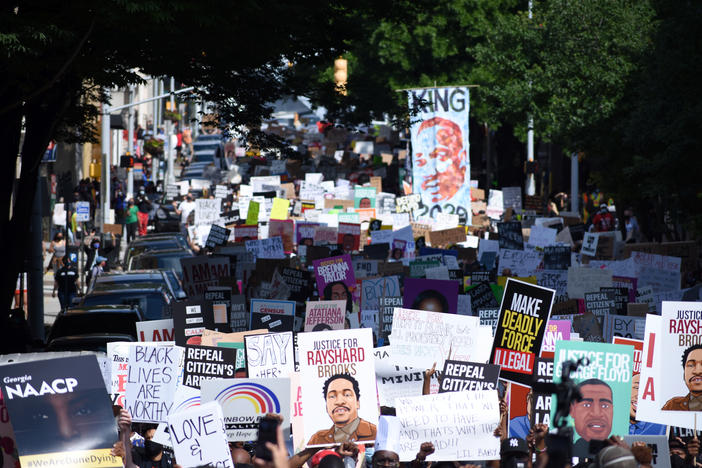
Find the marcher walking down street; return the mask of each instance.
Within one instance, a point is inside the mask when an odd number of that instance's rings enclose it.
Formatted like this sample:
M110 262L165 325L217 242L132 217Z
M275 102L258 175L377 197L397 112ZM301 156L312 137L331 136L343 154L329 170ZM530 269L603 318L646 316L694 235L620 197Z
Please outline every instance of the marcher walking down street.
M138 209L138 223L139 235L142 236L147 234L147 230L149 218L149 212L151 211L152 205L146 195L144 188L142 186L139 191L136 201L136 205Z
M130 243L135 237L137 229L138 221L138 209L135 205L134 199L129 199L128 206L126 212L125 221L127 233L127 242Z

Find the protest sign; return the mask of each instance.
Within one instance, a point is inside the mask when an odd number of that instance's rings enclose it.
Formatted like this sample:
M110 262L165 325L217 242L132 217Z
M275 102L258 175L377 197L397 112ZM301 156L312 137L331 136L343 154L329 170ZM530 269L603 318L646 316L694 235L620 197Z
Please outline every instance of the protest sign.
M216 402L209 402L192 408L169 415L168 420L168 426L170 437L178 464L186 468L208 465L226 468L233 468L234 465L227 441L221 407Z
M396 450L401 461L410 461L415 458L418 445L425 441L433 443L435 449L434 453L426 457L426 461L481 460L492 460L500 458L500 439L493 436L493 432L500 422L499 403L497 392L493 390L484 391L450 392L439 394L397 398L397 416L400 421L400 430Z
M468 155L469 139L468 111L469 107L469 89L463 87L414 90L409 92L409 107L418 111L410 129L412 150L413 185L412 193L421 195L422 202L428 214L453 213L466 216L467 224L471 224L470 163ZM438 157L437 147L448 148Z
M599 291L600 287L608 287L612 286L612 272L606 269L590 268L579 266L571 266L568 270L568 281L567 290L569 299L584 299L585 292Z
M581 255L585 255L593 257L596 255L599 236L595 233L585 232L581 249Z
M432 280L412 278L406 278L404 284L403 305L405 309L424 310L435 312L443 312L453 314L457 313L458 282L451 280Z
M294 224L293 220L283 220L271 219L268 224L268 238L280 238L282 243L283 251L286 253L292 253L294 246Z
M229 238L230 234L230 230L215 224L212 224L210 228L206 242L205 246L212 249L219 245L225 245Z
M352 263L354 270L354 274L356 279L362 279L378 275L378 266L380 262L379 260L357 259L353 259Z
M245 224L248 225L254 225L258 223L259 217L260 207L260 203L256 201L250 201L248 205L248 209L245 211L247 212Z
M498 273L501 275L508 275L524 277L533 275L539 267L542 261L542 257L541 253L530 249L523 250L501 249L500 254L499 269Z
M374 349L376 376L376 382L378 393L379 405L384 406L395 407L395 399L399 397L404 397L408 395L417 395L422 393L424 377L424 371L421 369L395 365L390 358L391 351L389 346L379 347ZM432 384L438 379L434 378Z
M153 342L168 341L174 341L174 323L173 319L164 319L162 320L156 320L136 322L136 325L138 341L142 342L155 341Z
M182 356L182 348L177 347L170 343L141 343L137 344L130 344L129 353L129 361L126 385L126 406L135 422L167 422L166 419L171 410L180 371L180 364Z
M512 208L515 212L519 214L522 210L522 206L521 187L502 187L503 201L503 208L505 209Z
M410 276L413 278L424 278L426 275L426 270L432 268L436 267L441 266L441 259L432 258L430 259L418 259L410 261L409 265L410 269Z
M319 295L326 300L347 299L350 295L349 291L354 288L356 283L350 255L346 254L339 256L312 261Z
M220 221L226 226L230 227L234 225L240 221L240 213L238 209L234 209L236 210L231 210L220 213Z
M358 417L360 421L355 431L347 436L358 443L367 443L375 440L378 411L375 383L375 362L373 358L373 345L371 329L352 329L304 333L298 335L298 343L301 379L306 384L302 396L303 400L305 437L308 446L331 445L340 442L335 436L335 428L343 428ZM336 409L342 404L349 405L347 410ZM339 398L343 394L344 400Z
M307 271L284 267L281 272L281 276L290 289L290 295L289 299L301 302L305 301L310 296L310 288L311 274Z
M246 310L246 299L244 295L233 295L231 300L230 309L230 327L233 333L248 330L249 316Z
M246 225L236 225L234 228L234 238L235 242L241 242L258 239L258 224L249 225L245 224Z
M572 328L584 341L591 342L604 342L602 326L600 318L589 312L583 314L577 315L573 317Z
M354 208L375 208L376 204L376 187L366 187L356 186L354 190Z
M428 237L429 242L432 247L447 247L466 241L466 232L464 227L455 227L453 228L430 231Z
M246 353L246 364L247 374L249 378L277 378L288 377L290 373L295 371L293 337L292 332L283 332L281 333L273 333L252 335L248 335L244 337Z
M213 198L215 199L205 199L201 198L195 200L195 216L194 221L195 225L202 225L213 224L218 222L221 211L221 199Z
M615 307L614 294L611 292L586 292L584 296L585 307L586 311L591 313L598 317L602 326L604 325L604 318L610 314L614 314L616 309Z
M275 197L273 200L270 216L270 220L287 220L290 206L290 200Z
M0 452L0 466L7 468L20 467L19 454L17 448L16 440L9 416L9 412L5 404L2 392L0 392L0 439L4 447ZM64 226L65 224L65 215L64 217Z
M490 357L490 362L501 366L501 378L510 381L526 385L530 385L534 369L535 359L540 352L544 335L551 311L555 291L550 289L511 279L507 281L500 308L500 316Z
M536 424L541 424L550 425L551 413L551 408L552 394L533 391L532 398L531 416L529 422L529 428ZM551 383L553 380L553 368L554 364L553 357L547 358L537 358L534 378L536 382L545 383ZM511 428L512 422L509 423Z
M662 304L661 344L665 357L670 359L671 365L662 365L660 370L662 382L660 397L661 409L665 411L702 411L702 406L698 406L696 397L702 390L702 381L699 377L697 363L702 362L702 349L697 349L702 342L702 302L666 302ZM676 365L680 362L682 369ZM674 424L685 428L685 425Z
M231 288L222 286L223 287L208 287L204 295L204 299L212 304L213 317L213 321L218 331L229 332L231 327L230 326L231 321L230 317L230 313L232 292Z
M628 288L624 287L616 287L601 287L599 291L607 293L612 293L614 298L615 308L615 313L619 315L626 315L627 305L629 301L630 292ZM613 284L614 282L614 276L613 278Z
M392 332L393 309L397 307L402 307L403 299L401 296L389 295L391 296L380 296L378 303L379 326L380 328L378 338L387 339Z
M530 246L545 248L545 247L554 245L556 242L557 233L557 229L547 227L543 226L533 226L530 231L528 243Z
M421 195L417 194L412 194L404 196L395 198L396 209L396 213L411 212L419 211L418 210L423 207L421 200Z
M361 284L361 308L367 310L378 310L379 306L379 301L382 296L397 296L401 295L400 285L398 276L383 276L381 277L364 279Z
M250 252L258 259L280 259L285 258L285 254L283 244L281 237L278 236L264 239L250 240L245 241L246 250Z
M496 390L500 371L499 366L489 364L469 362L446 360L444 366L439 389L439 393L452 392L475 391Z
M522 226L520 221L512 221L508 222L497 223L499 237L498 240L500 249L524 250L524 242L522 232Z
M13 363L0 366L0 379L5 410L2 414L2 421L7 422L8 412L17 444L20 463L24 466L55 466L69 468L88 460L94 460L95 465L89 466L114 467L122 466L120 458L111 456L110 451L117 438L117 432L110 402L96 358L90 355L68 357ZM7 448L7 442L3 439L3 448Z
M106 387L113 405L118 405L124 408L126 396L126 383L128 367L129 347L130 342L108 342L106 346L106 354L110 369L110 385Z
M188 299L189 300L174 302L172 305L175 339L175 343L180 346L187 344L199 344L199 338L205 329L214 329L214 324L211 303L207 301Z
M671 459L669 447L668 438L665 434L662 435L623 435L623 441L630 446L636 442L642 442L650 448L651 452L651 460L650 465L654 468L671 468Z
M555 350L553 382L557 383L561 382L562 363L568 360L576 362L581 358L587 358L590 363L581 365L570 377L578 385L583 399L579 402L571 404L568 425L574 428L574 443L573 455L581 458L589 454L589 444L591 440L604 440L613 435L629 433L629 414L631 395L631 382L633 362L633 347L613 344L565 341L557 341ZM552 404L551 427L555 427L556 409Z
M390 339L392 360L398 365L405 365L423 369L430 369L435 362L438 368L443 368L444 360L449 359L476 362L485 362L489 357L490 344L492 340L491 328L480 325L478 317L466 316L400 308L395 308L393 313L392 332Z
M554 303L560 303L568 300L567 288L568 284L568 278L567 271L563 270L542 270L536 272L537 284L539 285L556 291L556 295Z
M471 308L477 311L477 315L480 319L480 325L487 326L491 328L492 335L494 336L497 328L499 317L499 308L473 308L471 301Z
M571 250L569 246L558 246L551 245L544 247L544 270L567 270L571 265Z
M314 331L335 330L343 329L344 325L346 306L346 301L342 300L337 300L333 301L318 301L312 302L310 301L306 302L304 332Z
M548 358L552 358L554 354L556 341L561 340L569 340L572 325L570 321L564 320L549 320L547 326L541 348L541 356Z
M491 287L488 282L482 281L481 282L473 283L468 291L470 297L472 309L476 311L484 308L493 309L497 309L499 305Z
M644 335L645 321L645 317L635 317L612 315L605 318L603 326L603 337L606 342L611 342L614 337L620 337L636 339L643 339Z
M292 331L293 319L295 312L296 303L293 301L251 299L250 304L251 316L250 329L266 328L270 331L280 332L285 331Z
M259 419L269 413L279 414L283 420L281 424L285 436L289 437L290 411L290 378L262 379L239 379L223 379L203 381L201 387L202 403L211 402L217 402L222 409L228 442L257 440Z
M192 298L204 294L208 286L218 286L218 282L219 278L225 278L230 276L229 259L225 257L200 256L196 257L184 257L179 259L182 267L182 280L183 288L188 297Z
M203 380L221 378L234 378L236 369L235 364L238 350L231 348L202 346L186 345L184 353L184 362L183 385L199 389Z
M345 252L349 253L353 251L358 251L360 248L361 225L354 222L339 222L338 227L337 243L340 245Z

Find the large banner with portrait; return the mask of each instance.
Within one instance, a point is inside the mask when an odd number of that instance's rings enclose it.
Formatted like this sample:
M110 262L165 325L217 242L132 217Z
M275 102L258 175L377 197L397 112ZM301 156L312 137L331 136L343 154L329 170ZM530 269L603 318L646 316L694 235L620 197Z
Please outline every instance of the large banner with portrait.
M433 218L440 212L459 215L469 225L471 221L470 196L469 122L469 89L465 87L439 87L435 88L409 90L409 107L418 114L411 116L411 132L413 179L413 193L421 194L423 207L414 216L429 216Z

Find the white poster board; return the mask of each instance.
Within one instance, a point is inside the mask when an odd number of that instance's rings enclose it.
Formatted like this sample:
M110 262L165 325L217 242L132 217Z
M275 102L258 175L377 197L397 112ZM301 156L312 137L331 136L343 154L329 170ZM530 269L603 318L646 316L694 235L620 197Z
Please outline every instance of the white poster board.
M254 335L248 335L244 337L246 352L248 378L277 378L288 377L290 373L295 372L293 337L292 332L283 332L281 333L273 333Z
M209 402L190 409L169 415L168 420L169 434L178 464L185 468L201 466L209 464L213 466L233 468L234 467L225 432L221 407L216 402Z

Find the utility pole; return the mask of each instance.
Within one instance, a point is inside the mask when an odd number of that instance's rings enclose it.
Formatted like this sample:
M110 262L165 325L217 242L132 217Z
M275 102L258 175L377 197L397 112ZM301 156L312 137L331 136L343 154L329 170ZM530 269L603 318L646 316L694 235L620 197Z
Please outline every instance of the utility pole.
M166 151L167 171L163 187L165 191L166 184L171 184L175 182L174 171L174 145L172 145L173 126L173 122L170 118L166 123L166 125L168 130L166 136L166 143L164 147ZM170 94L169 105L171 113L175 113L175 96L174 98L175 84L174 77L170 77Z
M532 167L531 166L534 160L534 129L533 131L534 124L533 117L530 113L528 117L527 128L527 177L526 181L525 194L529 196L535 196L535 179ZM528 9L528 18L532 20L532 0L529 0ZM531 87L531 81L530 83L530 89Z
M570 211L577 213L579 212L579 164L577 151L571 154L571 204Z

